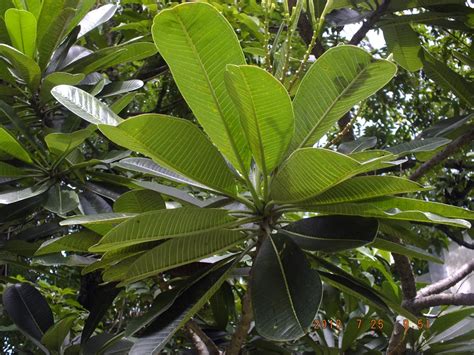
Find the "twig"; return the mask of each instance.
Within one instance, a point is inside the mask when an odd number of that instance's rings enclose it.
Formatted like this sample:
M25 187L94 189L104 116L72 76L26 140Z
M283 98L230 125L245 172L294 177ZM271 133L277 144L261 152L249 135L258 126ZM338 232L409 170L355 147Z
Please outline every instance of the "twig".
M381 5L377 7L377 8L371 15L362 25L349 41L349 44L356 45L360 43L387 9L391 0L384 0Z
M409 302L405 305L413 309L420 310L426 308L444 305L474 305L474 293L464 293L452 294L445 293L441 294L437 294L424 297L417 297Z

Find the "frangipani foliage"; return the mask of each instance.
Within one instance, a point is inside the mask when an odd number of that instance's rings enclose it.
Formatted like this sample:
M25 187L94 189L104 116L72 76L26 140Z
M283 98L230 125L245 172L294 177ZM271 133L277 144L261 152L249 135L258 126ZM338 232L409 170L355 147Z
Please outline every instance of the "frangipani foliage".
M329 49L314 62L296 86L255 65L249 65L233 28L216 8L206 3L185 3L160 11L152 23L152 42L128 43L90 53L75 52L74 42L92 30L89 20L111 18L112 4L94 14L81 9L84 23L62 34L49 60L31 42L25 43L10 29L10 43L3 45L4 71L12 74L11 88L24 83L26 99L47 98L39 108L64 112L64 124L75 124L70 130L61 129L44 137L44 143L35 138L27 145L7 128L0 129L0 146L9 162L1 161L2 176L8 178L9 187L0 193L1 210L30 211L40 205L63 218L60 224L66 235L39 243L25 255L48 265L47 257L67 253L70 264L82 267L83 278L102 273L96 303L92 302L79 343L65 341L74 320L66 317L53 326L49 308L28 284L15 285L4 292L4 305L19 328L45 352L65 349L104 349L115 341L114 349L134 354L156 354L209 302L218 319L222 304L229 301L229 279L241 272L248 281L242 303L249 302L257 334L266 340L279 342L299 340L308 334L322 303L331 301L322 297L328 284L362 300L389 319L399 315L416 322L416 316L400 306L400 300L370 287L330 261L337 253L360 248L362 264L372 257L364 246L410 255L439 263L439 259L425 251L399 244L385 237L388 230L400 230L408 222L443 225L463 229L469 228L474 212L459 207L411 198L430 187L383 172L401 164L409 153L431 153L451 140L434 136L383 150L372 150L370 139L343 143L336 150L326 144L327 134L342 116L385 86L396 75L397 67L391 60L376 58L363 49L346 44ZM83 80L97 78L96 72L121 62L143 59L157 52L165 61L180 92L192 112L193 120L153 113L121 118L120 112L131 100L127 92L142 87L138 82L106 83L102 79L89 86ZM89 338L117 294L143 281L165 284L145 313L128 323L117 337ZM105 140L121 151L87 160L78 148L91 137ZM33 23L34 12L12 8L4 23ZM2 103L8 118L19 125L14 128L27 137L12 107ZM49 72L62 76L59 81L46 84ZM5 250L19 250L22 246L9 242ZM17 311L31 315L25 320L14 316ZM117 102L107 102L108 97L124 94ZM111 182L118 190L104 188L103 182ZM352 338L347 332L343 344L347 348ZM408 61L406 67L417 69L417 64ZM26 119L29 106L19 115ZM138 172L148 179L134 179ZM223 328L230 327L224 314ZM67 63L68 56L74 56L77 60ZM62 53L59 65L53 59ZM10 188L12 181L19 182L15 189ZM104 200L114 200L112 209ZM53 98L65 107L58 108Z
M200 202L174 195L177 191L155 183L137 183L150 192L138 190L117 199L114 214L66 219L63 224L81 224L104 235L87 250L103 256L88 269L104 268L104 281L119 282L119 287L178 268L220 253L225 257L177 289L164 292L173 294L170 308L143 317L150 330L132 346L131 353L153 353L162 349L166 342L219 289L238 262L248 253L255 255L250 274L251 300L257 332L266 339L281 341L295 340L306 335L318 311L322 295L322 282L318 270L327 267L313 260L316 255L354 248L378 241L379 224L393 219L469 228L474 213L462 208L398 196L427 188L409 180L387 175L376 175L376 171L399 163L398 159L410 151L351 151L348 155L318 146L318 142L343 114L387 84L396 72L396 65L384 59L376 59L362 49L351 46L339 46L329 50L317 60L306 74L292 100L284 86L264 69L246 64L237 38L228 22L216 9L206 3L180 4L155 16L152 34L160 55L166 60L176 83L202 129L189 120L157 114L145 114L123 120L89 94L76 87L61 85L52 89L52 95L67 108L98 128L111 142L149 158L128 158L116 164L123 168L145 172L209 191L213 198ZM167 209L159 198L152 198L155 191L180 203L179 208ZM338 274L325 271L323 275L337 283ZM383 296L379 295L379 307L389 308ZM289 223L289 214L302 218ZM138 326L126 333L130 335L139 330Z

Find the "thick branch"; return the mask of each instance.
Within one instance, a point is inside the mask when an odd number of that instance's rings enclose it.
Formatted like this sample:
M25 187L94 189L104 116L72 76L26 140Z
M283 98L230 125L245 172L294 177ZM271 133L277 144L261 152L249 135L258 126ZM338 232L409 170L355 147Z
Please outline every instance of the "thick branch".
M417 180L420 178L430 170L452 155L461 148L465 145L471 143L474 139L474 130L470 130L469 132L457 138L447 145L444 149L429 160L422 164L410 177L411 180Z
M186 324L185 327L192 342L195 347L198 354L201 355L217 355L221 353L215 344L205 333L193 320L189 320Z
M349 42L349 44L358 45L365 37L389 6L390 0L384 0L382 3L371 15L363 24L359 30L355 33Z
M444 305L474 305L474 293L466 293L450 294L445 293L441 294L437 294L424 297L418 297L411 301L407 303L410 308L420 310L426 308Z
M226 352L227 355L238 355L247 337L250 327L253 316L252 306L251 301L251 291L250 284L248 284L247 289L242 301L242 313L240 321L237 327L235 332L232 337L231 342Z
M395 254L392 254L395 262L395 267L399 275L402 289L403 295L404 300L410 300L416 297L417 292L416 289L416 285L414 275L409 259L404 255Z
M473 260L466 264L453 274L450 276L444 279L430 285L418 291L417 298L437 294L446 290L450 288L458 283L472 272L474 271L474 260Z

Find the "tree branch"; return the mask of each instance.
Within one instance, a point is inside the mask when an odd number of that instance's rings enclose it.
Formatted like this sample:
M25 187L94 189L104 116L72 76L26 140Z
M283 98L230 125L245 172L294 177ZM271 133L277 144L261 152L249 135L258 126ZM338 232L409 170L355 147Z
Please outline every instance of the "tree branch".
M424 297L418 297L408 302L407 305L411 308L419 310L426 308L444 305L474 305L474 293L464 293L452 294L445 293L441 294L437 294Z
M474 128L465 134L457 138L448 144L444 149L429 160L422 164L409 178L414 181L417 180L427 173L430 170L439 164L450 156L465 145L471 143L474 138Z
M405 255L401 255L393 253L392 255L394 259L396 269L398 274L399 274L404 300L410 300L416 297L417 292L416 289L416 285L414 275L409 259Z
M247 337L250 327L253 316L252 306L251 301L251 292L250 283L249 283L245 294L242 301L242 315L239 323L237 327L235 332L232 337L231 342L226 352L227 355L238 355Z
M379 19L387 9L391 0L384 0L382 3L362 25L360 29L355 33L349 42L349 44L354 45L358 45L365 37Z
M474 260L473 260L466 264L453 274L450 276L444 279L430 285L418 291L417 298L424 297L442 292L450 288L458 283L472 272L474 271Z
M190 320L186 323L185 328L195 347L198 354L201 355L217 355L221 353L215 344L207 335L193 320Z

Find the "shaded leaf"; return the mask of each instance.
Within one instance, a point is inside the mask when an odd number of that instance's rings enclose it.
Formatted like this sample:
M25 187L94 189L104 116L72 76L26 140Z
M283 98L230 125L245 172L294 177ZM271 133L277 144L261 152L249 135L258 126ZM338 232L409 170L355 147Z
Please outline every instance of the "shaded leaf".
M32 163L32 160L28 152L17 140L12 134L3 127L0 126L0 150L16 158L28 163Z
M390 25L386 25L382 27L384 36L388 47L388 51L392 53L396 62L405 69L409 71L417 71L423 67L423 63L421 59L422 55L422 51L419 39L417 33L413 30L409 24L394 24Z
M60 186L60 184L55 184L49 189L48 193L48 197L46 202L44 208L51 212L55 213L59 215L64 215L72 211L78 207L79 203L79 198L76 192Z
M65 339L73 325L76 318L75 316L69 316L62 319L49 328L47 332L43 336L41 341L48 349L52 350L59 351Z
M430 261L435 263L444 264L443 260L422 249L413 246L405 245L378 238L369 246L379 249L388 251L413 258Z
M65 236L52 239L45 241L38 249L35 254L36 256L49 254L56 253L64 251L73 252L88 252L88 248L93 245L97 243L101 238L101 236L93 232L84 230L70 234Z
M129 213L142 213L166 208L165 203L163 199L159 193L153 191L147 190L132 190L120 196L115 202L113 208L116 213L124 212Z

